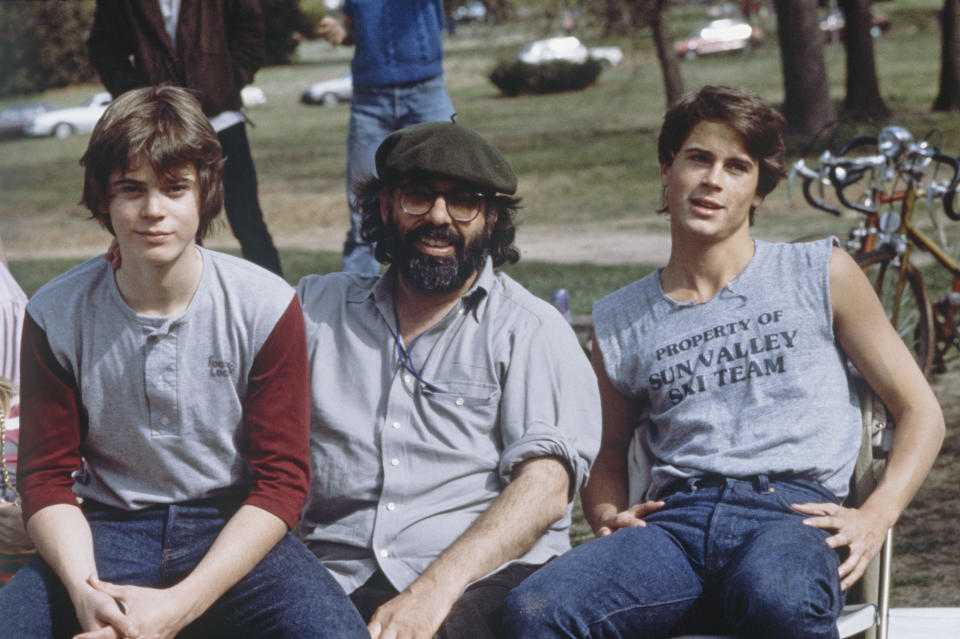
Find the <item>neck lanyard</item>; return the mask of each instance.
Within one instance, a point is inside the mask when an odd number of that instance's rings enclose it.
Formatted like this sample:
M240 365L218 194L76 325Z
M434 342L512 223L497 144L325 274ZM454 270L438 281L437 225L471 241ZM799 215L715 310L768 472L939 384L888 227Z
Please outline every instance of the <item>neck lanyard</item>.
M394 308L395 322L396 326L395 337L395 343L398 359L401 367L413 374L416 379L428 389L435 392L441 392L439 388L424 379L414 365L412 358L409 354L412 350L415 344L427 331L425 331L413 339L405 352L402 346L400 335L399 320L395 306Z

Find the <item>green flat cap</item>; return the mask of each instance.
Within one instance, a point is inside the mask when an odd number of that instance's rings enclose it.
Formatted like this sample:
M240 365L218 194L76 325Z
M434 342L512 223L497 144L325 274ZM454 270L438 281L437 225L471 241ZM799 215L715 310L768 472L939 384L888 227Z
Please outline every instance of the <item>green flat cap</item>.
M427 175L433 177L467 182L487 193L501 193L511 195L516 192L517 178L508 162L498 149L475 132L459 124L448 122L430 122L415 125L393 132L381 144L375 154L376 168L380 179L391 181L410 175Z

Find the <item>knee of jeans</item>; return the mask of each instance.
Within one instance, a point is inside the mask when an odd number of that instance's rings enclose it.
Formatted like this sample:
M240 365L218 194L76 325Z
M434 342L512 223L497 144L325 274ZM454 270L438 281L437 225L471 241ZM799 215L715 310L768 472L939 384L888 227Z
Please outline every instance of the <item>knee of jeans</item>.
M548 628L554 628L564 625L563 620L559 617L563 612L563 608L556 605L556 600L539 589L524 588L521 586L513 590L506 599L503 606L501 622L504 637L517 639L542 636L546 636Z
M724 602L724 609L734 628L748 633L743 636L786 637L797 637L831 636L842 603L842 599L836 579L823 570L807 570L807 566L783 564L780 568L755 576L749 581L730 591ZM814 628L820 628L825 635L815 633Z
M836 552L825 543L823 531L793 522L770 526L735 562L727 577L724 607L732 622L740 627L772 627L764 624L775 623L778 630L769 636L783 636L788 624L799 624L798 628L809 628L819 624L829 628L834 624L842 603L837 571L839 562Z

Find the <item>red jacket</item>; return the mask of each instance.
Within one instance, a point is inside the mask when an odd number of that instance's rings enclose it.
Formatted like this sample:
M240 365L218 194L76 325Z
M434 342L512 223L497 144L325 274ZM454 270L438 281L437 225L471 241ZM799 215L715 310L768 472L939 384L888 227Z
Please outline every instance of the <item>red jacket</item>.
M177 27L176 53L165 28L157 0L98 0L92 30L87 44L92 63L108 91L115 97L128 90L166 82L194 90L208 116L242 108L240 89L252 80L264 58L264 29L262 12L258 0L182 0Z

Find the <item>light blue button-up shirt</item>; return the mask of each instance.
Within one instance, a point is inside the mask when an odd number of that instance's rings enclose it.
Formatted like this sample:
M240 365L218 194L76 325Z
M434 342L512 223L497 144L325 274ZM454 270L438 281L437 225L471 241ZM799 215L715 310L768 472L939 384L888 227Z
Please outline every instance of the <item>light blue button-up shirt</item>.
M596 378L569 325L551 305L535 297L504 273L495 273L489 259L477 281L446 317L418 338L410 350L400 341L400 349L411 358L421 380L400 364L393 297L394 271L377 278L338 273L304 278L297 287L305 312L312 387L311 492L301 525L301 535L349 594L379 568L399 591L407 587L489 507L511 480L516 464L534 457L555 456L564 462L572 477L571 497L585 480L600 443L600 410ZM538 564L569 549L570 509L518 562Z

